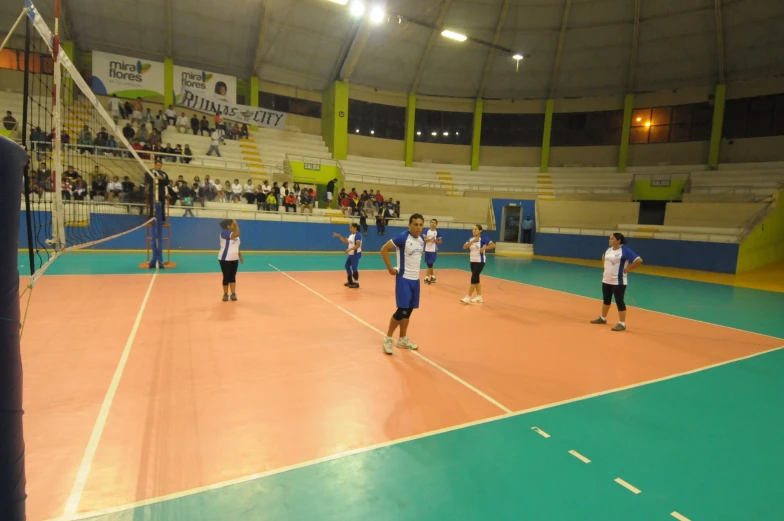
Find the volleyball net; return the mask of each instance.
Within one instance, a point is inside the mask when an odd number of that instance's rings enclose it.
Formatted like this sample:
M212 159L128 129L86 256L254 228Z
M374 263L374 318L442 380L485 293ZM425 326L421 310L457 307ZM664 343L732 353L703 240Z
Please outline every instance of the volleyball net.
M21 122L0 135L0 214L5 232L0 234L0 510L3 521L23 521L25 517L25 465L22 420L22 384L21 341L25 319L24 295L29 303L35 283L62 254L86 248L100 248L102 243L137 232L140 247L152 235L152 258L148 267L159 267L164 198L158 192L155 178L131 142L132 130L145 123L133 113L139 100L98 99L60 45L58 34L59 0L54 1L53 31L32 2L27 0L19 17L0 45L15 49L23 72L23 93L4 99L21 113Z

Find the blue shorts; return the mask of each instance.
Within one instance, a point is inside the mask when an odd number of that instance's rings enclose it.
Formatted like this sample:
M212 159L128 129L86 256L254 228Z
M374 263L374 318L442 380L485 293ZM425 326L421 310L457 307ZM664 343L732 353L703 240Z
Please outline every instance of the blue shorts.
M419 307L420 287L420 279L412 280L406 279L398 275L396 278L396 289L395 287L396 304L398 308L410 308L415 309Z
M426 265L430 265L435 264L437 257L437 252L425 252L425 263Z

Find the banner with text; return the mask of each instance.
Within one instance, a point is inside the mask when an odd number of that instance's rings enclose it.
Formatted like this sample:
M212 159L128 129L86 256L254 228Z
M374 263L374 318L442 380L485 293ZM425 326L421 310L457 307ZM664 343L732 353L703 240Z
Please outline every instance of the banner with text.
M236 103L237 97L237 82L236 77L214 73L211 72L174 65L173 70L174 97L175 101L179 101L183 94L185 89L190 89L205 97L217 99L225 103Z
M164 64L135 58L96 51L92 51L92 90L97 95L110 95L115 94L119 97L134 99L138 97L164 96Z
M239 105L222 101L213 97L207 97L192 89L186 88L178 102L180 106L207 113L213 114L220 112L225 119L266 128L285 129L286 119L286 113L278 112L261 108Z

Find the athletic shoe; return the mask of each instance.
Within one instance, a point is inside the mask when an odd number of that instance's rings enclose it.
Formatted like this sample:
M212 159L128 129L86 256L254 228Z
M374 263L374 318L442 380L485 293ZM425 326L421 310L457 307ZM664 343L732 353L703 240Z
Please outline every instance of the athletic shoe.
M359 283L355 283L357 282L350 284L348 287L352 289L358 289L360 287Z
M483 303L484 301L482 296L478 296L472 299L471 298L471 302L476 303Z
M424 281L425 284L429 284L431 283L430 280L431 279L425 278Z
M385 337L382 344L383 349L386 354L393 354L393 340L391 337L385 336Z
M590 322L592 324L606 324L606 320L605 320L600 317Z
M351 282L347 282L345 283L344 284L345 287L350 287L352 283Z
M225 302L229 300L229 296L228 294L224 294L222 300Z
M612 331L624 331L626 330L626 326L619 323L614 328L613 326Z
M436 283L436 277L431 277L430 283L433 284L431 283Z
M470 304L471 300L469 296L467 296L463 298L462 297L461 302L462 302L466 304Z
M414 344L411 340L406 337L403 337L399 339L397 343L397 347L403 349L416 350L418 349L418 345Z
M232 301L236 301L238 300L236 294L234 293L231 294L231 299Z

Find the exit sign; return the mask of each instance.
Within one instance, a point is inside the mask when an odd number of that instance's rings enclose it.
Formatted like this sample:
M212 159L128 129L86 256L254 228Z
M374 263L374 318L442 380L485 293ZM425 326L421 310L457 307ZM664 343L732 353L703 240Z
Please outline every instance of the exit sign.
M307 170L313 170L320 171L320 164L318 163L311 163L305 162L303 167Z
M671 182L668 178L664 180L651 180L651 187L667 187L671 186Z

